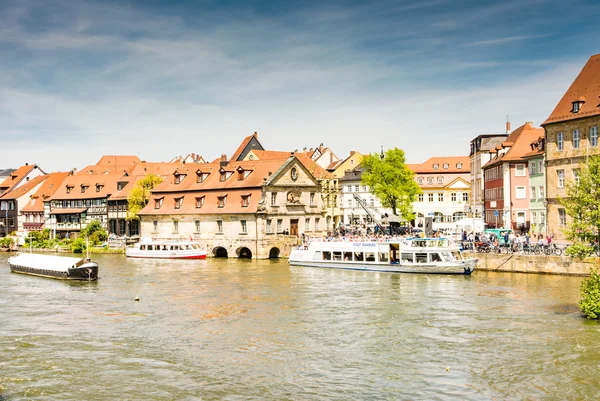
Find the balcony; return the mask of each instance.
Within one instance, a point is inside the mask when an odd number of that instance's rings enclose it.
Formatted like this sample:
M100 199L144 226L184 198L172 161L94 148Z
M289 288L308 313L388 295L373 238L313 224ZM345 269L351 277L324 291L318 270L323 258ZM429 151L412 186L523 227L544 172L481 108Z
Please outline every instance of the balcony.
M23 227L25 230L32 231L40 231L43 229L44 223L40 222L25 222L23 223Z

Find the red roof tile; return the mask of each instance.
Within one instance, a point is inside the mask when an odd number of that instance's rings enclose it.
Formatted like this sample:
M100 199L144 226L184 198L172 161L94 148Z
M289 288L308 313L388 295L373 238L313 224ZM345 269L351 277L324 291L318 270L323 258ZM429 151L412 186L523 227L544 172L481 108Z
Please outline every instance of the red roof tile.
M444 156L440 157L433 157L421 164L406 164L413 172L418 173L470 173L470 160L469 156ZM448 168L444 169L444 164L448 164ZM439 167L437 169L433 168L435 164ZM456 167L460 164L461 168Z
M0 190L7 192L16 186L35 168L40 168L36 165L31 165L27 164L27 165L22 166L17 169L11 173L9 177L4 180L0 185Z
M46 178L38 190L31 197L31 202L21 210L24 212L44 212L44 206L43 202L59 189L61 183L69 176L70 172L54 172L45 176Z
M542 125L543 126L552 123L571 120L579 118L588 117L600 114L600 53L590 57L590 58L561 99L551 114ZM573 108L573 102L584 101L578 112L572 112Z
M10 191L3 194L0 199L5 200L15 200L23 196L34 189L38 185L42 183L46 179L47 175L41 175L43 176L38 176L32 179L18 187Z
M526 123L516 129L510 134L505 143L511 143L513 144L507 152L493 158L484 165L483 168L487 168L500 163L510 161L521 161L523 156L524 156L531 151L530 143L544 134L544 128L535 128L532 123Z

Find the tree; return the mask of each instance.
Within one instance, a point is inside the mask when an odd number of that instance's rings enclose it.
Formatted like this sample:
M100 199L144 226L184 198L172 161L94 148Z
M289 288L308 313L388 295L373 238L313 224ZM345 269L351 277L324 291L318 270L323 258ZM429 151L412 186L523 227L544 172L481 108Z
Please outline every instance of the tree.
M579 181L575 180L568 182L565 192L566 196L559 199L559 201L565 208L565 212L572 218L567 227L563 230L569 240L573 241L574 245L571 253L576 252L572 256L584 257L589 255L593 250L590 244L594 239L600 243L600 155L596 155L590 157L587 163L580 168L579 173Z
M590 276L583 281L580 292L581 294L581 299L578 304L585 316L589 319L598 319L600 316L600 275L596 269L591 269Z
M383 159L377 154L368 155L363 158L361 163L365 170L362 175L362 183L371 187L371 192L379 198L383 206L392 209L394 215L399 215L408 220L413 220L415 216L413 212L412 206L417 196L421 191L414 179L414 174L407 166L405 162L405 155L402 149L394 148L388 150Z
M160 184L163 180L160 176L154 174L150 174L137 181L131 190L128 195L128 210L126 220L139 220L138 214L147 204L150 198L151 191L156 185Z

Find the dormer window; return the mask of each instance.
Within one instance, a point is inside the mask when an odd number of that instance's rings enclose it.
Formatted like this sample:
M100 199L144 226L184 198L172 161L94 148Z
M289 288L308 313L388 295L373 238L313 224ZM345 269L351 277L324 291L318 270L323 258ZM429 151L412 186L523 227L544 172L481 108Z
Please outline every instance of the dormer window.
M81 187L81 193L85 193L89 185L82 184Z
M155 207L153 208L157 209L160 209L162 205L163 201L164 198L158 198L160 199L155 199Z
M185 174L181 174L176 172L174 175L175 180L174 181L175 184L179 184L184 180L186 176Z
M117 190L121 190L126 186L127 182L118 182L117 185Z
M462 169L462 163L457 163L456 166L457 169Z
M204 182L209 175L209 173L203 173L199 171L196 172L197 176L197 183L201 183Z
M66 193L69 194L72 190L75 187L73 186L68 186L70 185L66 186Z
M233 173L232 171L227 171L221 168L220 173L220 181L223 182L227 180Z
M176 209L180 209L182 207L183 201L183 197L179 197L181 198L175 198L174 201L174 208Z
M226 197L228 196L224 195L226 196L219 196L218 199L218 206L219 208L223 208L226 204Z
M96 192L100 192L104 186L105 185L100 184L96 184Z
M443 184L443 177L438 177L437 179L437 183L439 184Z
M443 167L446 171L449 167L449 164L448 163L444 163Z
M423 179L422 177L418 177L417 180L418 184L423 184Z
M439 168L439 164L435 163L437 164L433 164L433 168L434 170L438 170Z
M250 195L242 195L241 198L241 206L244 207L248 207L250 203Z
M578 113L583 105L584 102L579 100L578 101L572 102L572 108L571 112L574 113Z
M427 179L427 183L430 185L433 184L433 177L428 177Z
M196 208L200 208L204 205L205 197L206 196L204 196L195 198L196 200Z

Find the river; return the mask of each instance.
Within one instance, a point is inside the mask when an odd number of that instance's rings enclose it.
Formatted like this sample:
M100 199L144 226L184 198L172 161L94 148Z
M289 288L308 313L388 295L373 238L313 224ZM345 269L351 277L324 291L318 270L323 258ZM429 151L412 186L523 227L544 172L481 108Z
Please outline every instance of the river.
M0 256L0 400L449 400L564 400L595 399L600 392L600 324L582 318L577 307L581 278L477 271L471 276L410 275L289 267L286 260L264 261L213 259L202 261L163 261L129 260L120 255L96 255L101 277L98 282L74 283L10 273L6 253Z

